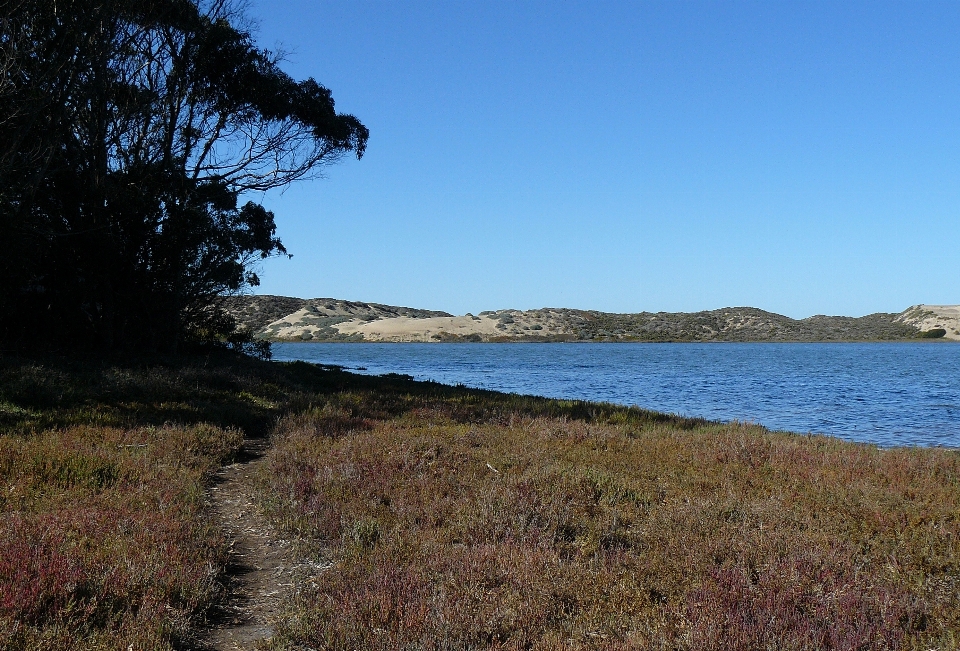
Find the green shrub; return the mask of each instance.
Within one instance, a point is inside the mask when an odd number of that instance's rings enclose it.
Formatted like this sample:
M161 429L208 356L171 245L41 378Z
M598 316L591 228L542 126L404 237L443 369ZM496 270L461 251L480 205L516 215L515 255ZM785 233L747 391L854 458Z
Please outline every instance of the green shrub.
M946 334L946 330L942 328L937 328L921 332L919 335L920 338L925 338L932 339L943 338Z

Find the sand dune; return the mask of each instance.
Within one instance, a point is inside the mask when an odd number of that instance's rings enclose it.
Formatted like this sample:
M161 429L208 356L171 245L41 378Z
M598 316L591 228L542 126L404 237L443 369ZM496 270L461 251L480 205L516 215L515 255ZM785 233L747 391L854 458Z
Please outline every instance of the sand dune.
M898 317L899 321L916 327L922 331L927 331L940 328L946 330L945 339L960 340L960 305L929 305L921 304L907 309Z
M960 305L916 305L900 313L879 313L857 318L819 315L799 320L749 307L738 307L691 313L650 313L618 314L562 308L547 308L525 311L508 309L456 316L443 312L333 299L298 299L270 296L235 298L233 313L242 324L261 338L276 341L357 341L410 342L465 341L841 341L910 340L929 330L944 329L946 339L960 340Z
M449 317L413 318L403 317L384 319L369 322L353 320L335 326L338 331L345 335L358 334L371 341L429 341L447 338L451 335L465 338L474 335L485 337L495 337L501 333L496 329L497 321L488 317L453 316Z

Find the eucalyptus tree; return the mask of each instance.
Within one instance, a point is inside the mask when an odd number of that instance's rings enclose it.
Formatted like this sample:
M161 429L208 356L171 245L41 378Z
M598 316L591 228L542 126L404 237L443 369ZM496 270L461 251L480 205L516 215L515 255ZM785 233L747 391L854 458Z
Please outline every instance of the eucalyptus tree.
M39 155L20 144L13 148L12 164L0 168L5 232L14 234L6 242L31 253L29 262L10 273L4 287L4 335L8 343L42 337L102 348L174 349L182 340L207 340L225 336L233 327L219 308L220 296L259 283L251 265L256 259L287 252L277 237L273 214L257 203L242 200L245 193L258 193L313 177L346 154L363 155L369 132L354 116L337 113L331 92L312 79L297 82L282 71L276 56L256 46L250 34L240 27L244 18L235 5L219 0L204 3L191 0L80 0L59 4L20 0L17 15L4 10L1 71L5 70L0 102L28 106L31 94L40 98L42 121L54 126L35 131ZM45 60L67 84L30 70L39 49L65 47L70 53L60 61ZM47 27L22 38L30 19Z

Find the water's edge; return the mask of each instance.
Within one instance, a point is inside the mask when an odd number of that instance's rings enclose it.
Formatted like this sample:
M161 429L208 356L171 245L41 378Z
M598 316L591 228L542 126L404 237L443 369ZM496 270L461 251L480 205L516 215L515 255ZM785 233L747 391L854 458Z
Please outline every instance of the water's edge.
M760 423L772 430L820 433L887 446L911 445L960 447L960 346L937 346L937 342L819 343L709 343L659 344L609 343L599 346L552 346L512 343L363 343L304 343L274 344L274 360L283 361L299 360L341 366L350 371L372 374L401 373L419 379L499 391L621 404L720 421L736 420Z

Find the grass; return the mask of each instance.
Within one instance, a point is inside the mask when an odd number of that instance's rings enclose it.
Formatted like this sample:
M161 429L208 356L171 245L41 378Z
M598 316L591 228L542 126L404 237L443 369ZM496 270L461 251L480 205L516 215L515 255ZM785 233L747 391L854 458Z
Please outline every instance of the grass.
M277 525L309 541L329 565L293 605L275 648L364 649L956 649L960 636L960 454L943 450L886 450L819 437L772 434L759 427L662 418L636 410L596 407L592 415L575 403L526 401L492 394L407 395L403 410L396 395L362 391L336 394L311 410L285 418L276 431L270 467L260 478L266 506Z
M266 515L326 569L306 578L269 648L294 649L956 649L960 639L960 453L936 449L882 449L825 438L772 433L753 425L712 423L608 405L529 398L392 378L362 377L303 364L267 364L230 357L120 364L0 359L0 649L168 649L195 646L211 607L222 598L226 541L209 516L204 490L214 470L235 456L243 436L271 435L274 443L257 483Z
M204 491L212 473L236 455L244 435L266 434L280 413L300 397L296 374L240 360L210 359L118 365L98 362L0 359L0 649L170 649L193 645L211 607L222 597L228 546L217 523L210 519Z
M206 477L231 455L240 442L240 432L204 425L128 429L82 425L30 435L0 437L0 514L0 649L65 649L124 648L134 640L136 648L158 648L189 639L193 615L203 612L218 598L226 548L217 524L204 517L204 484Z

